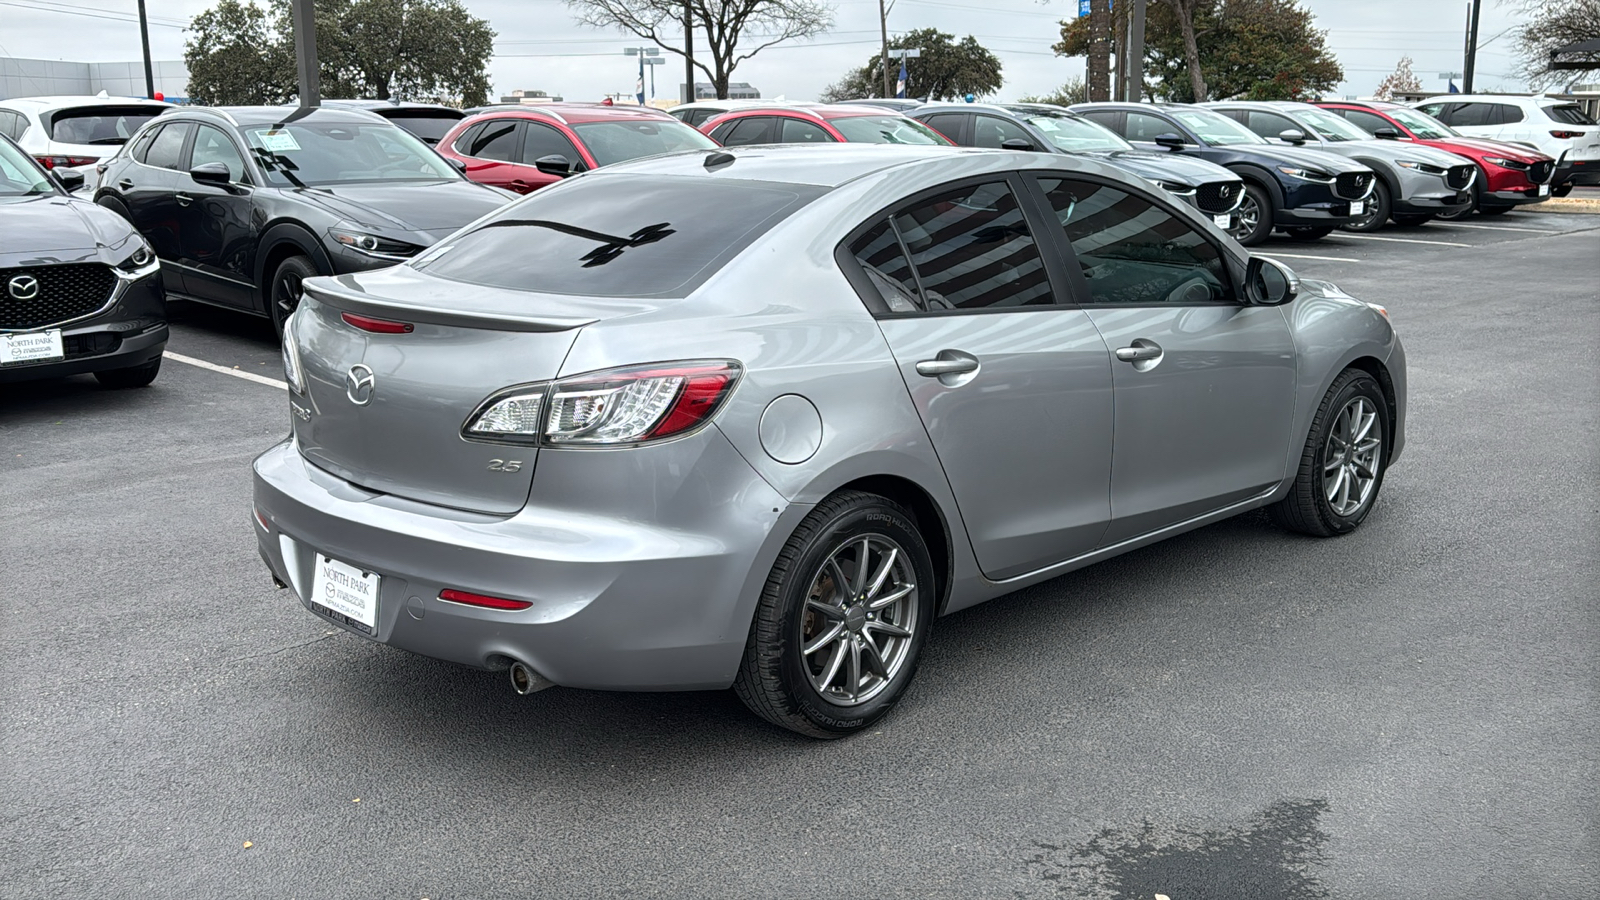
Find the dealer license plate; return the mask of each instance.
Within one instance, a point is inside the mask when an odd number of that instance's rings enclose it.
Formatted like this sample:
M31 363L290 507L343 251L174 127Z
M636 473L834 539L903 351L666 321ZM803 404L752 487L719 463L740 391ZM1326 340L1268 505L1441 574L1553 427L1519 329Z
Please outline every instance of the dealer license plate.
M41 332L20 334L0 334L0 364L58 359L64 358L62 332L58 329Z
M1538 186L1538 196L1548 196L1550 192L1550 184L1542 184Z
M317 553L311 601L336 619L358 627L370 633L376 628L380 576Z
M1364 214L1365 203L1359 200L1350 202L1350 213L1352 216Z
M1229 228L1231 221L1231 214L1218 214L1213 216L1214 222L1218 227L1225 230Z

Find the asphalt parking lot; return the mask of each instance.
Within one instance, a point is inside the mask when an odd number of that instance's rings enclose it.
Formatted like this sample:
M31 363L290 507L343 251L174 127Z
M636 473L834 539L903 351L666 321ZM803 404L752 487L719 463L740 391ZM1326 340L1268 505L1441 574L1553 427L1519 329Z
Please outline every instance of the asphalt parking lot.
M209 309L175 305L171 352L258 380L170 360L151 389L100 391L91 377L0 387L1 660L0 897L510 898L515 897L1041 897L1306 900L1317 898L1593 898L1600 890L1595 814L1600 772L1596 589L1600 536L1600 216L1520 213L1306 242L1277 238L1257 250L1387 307L1409 349L1411 401L1408 446L1369 521L1352 537L1324 542L1278 532L1258 513L1215 525L938 621L911 694L876 731L822 744L762 724L729 693L626 696L557 689L519 699L505 678L408 655L329 628L268 580L250 523L249 460L288 429L278 352L265 323Z

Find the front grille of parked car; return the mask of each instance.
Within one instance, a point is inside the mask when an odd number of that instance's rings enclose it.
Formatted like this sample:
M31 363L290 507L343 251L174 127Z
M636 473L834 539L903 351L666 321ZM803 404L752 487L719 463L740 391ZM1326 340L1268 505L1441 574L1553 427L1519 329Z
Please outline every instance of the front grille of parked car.
M29 329L65 322L96 312L108 302L116 284L116 277L109 266L99 264L58 264L38 266L0 269L0 329ZM23 275L37 280L37 291L24 291L25 299L19 299L14 284Z
M1446 175L1446 182L1449 187L1457 190L1464 189L1471 183L1475 169L1469 163L1448 168Z
M1542 184L1549 181L1554 171L1555 163L1549 159L1535 163L1528 167L1528 177L1534 184Z
M1203 211L1214 214L1230 211L1237 205L1243 190L1242 182L1213 182L1199 185L1196 191L1196 205Z
M1373 175L1369 173L1342 173L1337 176L1335 183L1335 192L1339 197L1347 199L1359 199L1366 196L1373 184Z

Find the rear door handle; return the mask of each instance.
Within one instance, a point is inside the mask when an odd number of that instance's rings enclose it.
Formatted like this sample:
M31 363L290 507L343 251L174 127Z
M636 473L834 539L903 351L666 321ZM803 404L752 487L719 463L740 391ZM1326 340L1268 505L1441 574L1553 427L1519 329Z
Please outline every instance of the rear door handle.
M125 191L133 189L135 185L131 180L125 178L117 182L117 186L121 189Z
M1126 362L1133 362L1154 359L1162 355L1163 350L1152 342L1142 342L1128 347L1118 348L1115 353L1118 360Z
M979 361L973 358L947 358L919 361L916 365L916 370L920 376L937 377L945 375L973 373L979 368Z
M188 206L193 201L193 197L184 192L178 192L174 195L180 206Z

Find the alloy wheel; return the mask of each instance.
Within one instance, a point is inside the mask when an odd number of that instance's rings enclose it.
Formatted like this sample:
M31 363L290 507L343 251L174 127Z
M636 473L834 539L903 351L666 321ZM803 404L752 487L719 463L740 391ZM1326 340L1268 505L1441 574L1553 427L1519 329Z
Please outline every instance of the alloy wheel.
M1259 224L1261 216L1261 209L1255 198L1246 192L1237 210L1236 224L1228 233L1237 240L1244 240L1254 233Z
M303 294L303 279L297 272L283 272L274 284L273 299L276 310L278 323L285 322L298 306Z
M1323 481L1324 496L1335 515L1347 518L1355 514L1369 500L1377 483L1382 445L1382 428L1377 407L1365 397L1358 396L1351 399L1340 411L1334 421L1324 450Z
M836 706L854 706L867 702L884 690L906 665L916 628L919 605L912 561L897 543L884 535L872 534L851 539L830 554L812 580L800 622L800 643L803 666L817 694Z

